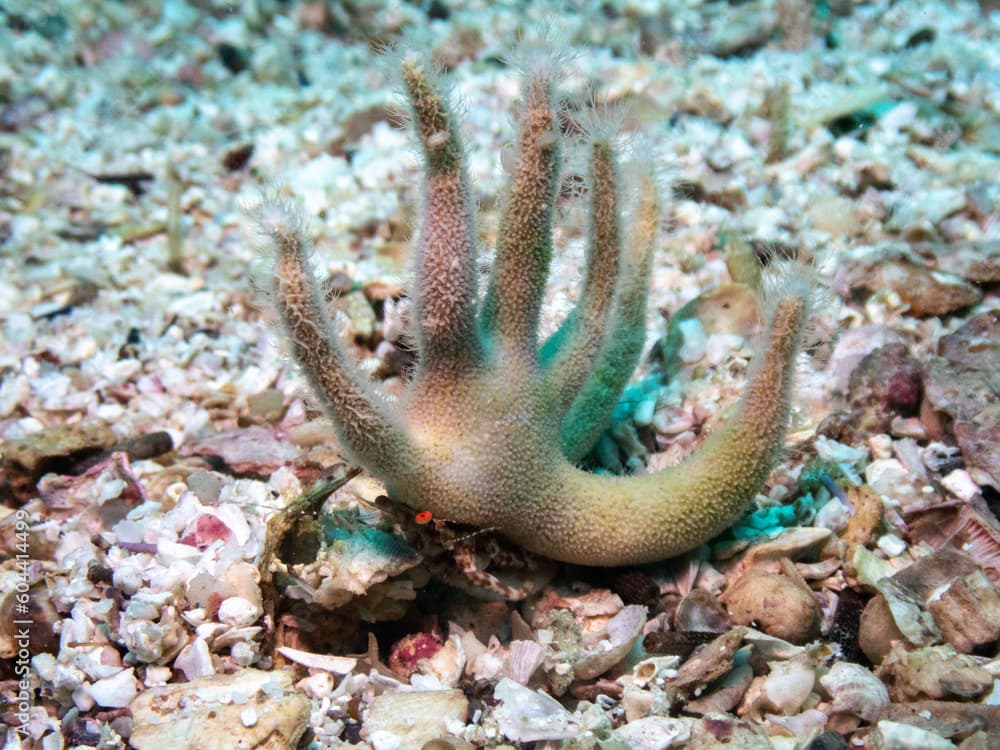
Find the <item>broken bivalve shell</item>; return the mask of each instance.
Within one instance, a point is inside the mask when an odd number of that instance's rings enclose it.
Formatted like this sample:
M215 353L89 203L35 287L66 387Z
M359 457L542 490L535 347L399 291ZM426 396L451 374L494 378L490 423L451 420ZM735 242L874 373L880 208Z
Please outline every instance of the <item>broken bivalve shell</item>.
M577 679L585 680L600 676L623 659L629 652L637 639L641 636L647 613L646 607L639 605L628 605L610 620L602 631L584 637L581 643L585 651L580 659L574 663L574 672Z
M580 732L572 714L550 695L524 687L508 678L504 678L497 684L493 695L502 702L493 711L502 733L509 739L516 742L531 742L541 740L567 739L575 736Z
M745 696L744 704L752 714L764 711L786 715L791 715L800 711L813 689L815 682L815 676L812 666L794 660L792 661L772 662L768 664L770 671L766 677L756 678Z

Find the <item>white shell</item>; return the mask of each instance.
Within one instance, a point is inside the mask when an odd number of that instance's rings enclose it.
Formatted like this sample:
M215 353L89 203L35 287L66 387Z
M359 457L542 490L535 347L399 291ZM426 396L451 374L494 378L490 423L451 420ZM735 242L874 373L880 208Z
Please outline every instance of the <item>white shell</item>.
M576 736L579 732L579 728L573 724L573 715L552 697L539 691L533 691L508 678L504 678L497 684L493 695L502 702L494 710L494 715L503 734L509 739L516 742L526 742L567 739Z
M252 625L262 615L262 610L256 605L242 597L234 596L221 601L218 612L218 621L240 628Z
M673 655L671 656L657 656L648 658L641 661L634 666L632 672L634 685L638 687L644 687L653 680L676 676L676 670L680 663L680 657Z
M782 714L790 715L798 712L808 698L815 683L815 675L812 668L794 661L770 662L770 674L766 677L763 688L763 693L771 707Z
M636 639L640 637L646 618L646 608L640 605L628 605L608 622L599 641L592 636L585 638L581 644L584 648L584 654L574 665L574 672L577 679L585 680L598 677L623 659L631 649Z
M174 668L183 671L188 680L213 675L215 671L206 641L202 638L197 638L181 650L174 662Z
M842 661L835 663L828 673L820 678L820 683L833 699L832 711L839 713L850 713L870 722L876 719L884 707L889 704L889 695L885 685L870 671L861 665Z
M692 720L683 718L671 718L655 716L641 719L629 723L614 732L614 736L625 742L631 750L663 750L673 745L678 745L689 740Z
M880 721L870 736L870 746L878 750L909 750L914 747L922 750L955 750L956 745L950 741L933 732L903 723L888 721Z
M307 667L335 674L346 674L352 671L357 663L357 658L313 653L285 646L281 646L276 650L289 660Z

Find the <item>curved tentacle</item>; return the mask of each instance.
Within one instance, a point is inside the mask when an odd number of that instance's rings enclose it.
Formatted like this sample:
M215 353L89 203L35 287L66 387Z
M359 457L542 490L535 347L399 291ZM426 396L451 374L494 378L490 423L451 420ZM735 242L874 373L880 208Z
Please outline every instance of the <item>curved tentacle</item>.
M766 349L754 371L738 411L692 456L677 466L649 475L618 477L587 473L562 461L544 499L539 499L535 517L517 520L507 531L514 540L537 552L569 562L590 565L640 564L682 554L729 527L744 512L768 476L782 447L789 417L792 384L799 341L808 313L808 301L793 295L778 303L769 328Z
M279 206L269 206L261 213L274 212L262 217L261 225L275 244L276 260L274 275L276 303L296 357L333 422L342 448L354 459L374 471L404 475L413 469L414 452L409 438L395 415L352 362L337 339L308 263L307 241L293 219Z

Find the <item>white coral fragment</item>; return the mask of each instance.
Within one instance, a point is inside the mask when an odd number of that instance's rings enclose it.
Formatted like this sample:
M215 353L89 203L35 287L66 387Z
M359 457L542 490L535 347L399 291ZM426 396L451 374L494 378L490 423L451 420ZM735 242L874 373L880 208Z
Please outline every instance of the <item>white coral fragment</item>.
M933 732L903 723L888 721L880 721L870 737L870 746L877 750L909 750L914 747L922 750L954 750L957 745Z
M552 697L540 691L533 691L508 678L504 678L496 686L494 696L502 702L493 712L504 735L509 739L516 742L526 742L567 739L577 736L580 730L573 715Z
M106 708L122 708L128 706L137 695L139 684L134 675L134 669L130 668L119 671L116 675L99 680L84 689L97 705Z

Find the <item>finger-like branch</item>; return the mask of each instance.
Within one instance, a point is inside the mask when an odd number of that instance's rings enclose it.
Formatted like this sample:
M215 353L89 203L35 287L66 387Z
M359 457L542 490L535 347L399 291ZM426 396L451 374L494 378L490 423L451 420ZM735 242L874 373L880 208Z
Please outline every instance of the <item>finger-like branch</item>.
M655 185L651 177L646 177L643 181L628 249L620 270L610 333L603 339L603 345L591 364L590 374L578 392L563 420L560 432L560 443L564 455L572 462L578 462L591 450L610 421L615 406L637 365L645 342L646 305L655 239L659 218L659 207Z
M551 102L551 68L542 65L529 75L524 92L524 110L520 121L519 148L511 186L499 231L496 258L483 309L481 328L487 339L495 340L503 357L534 364L537 359L537 331L543 294L552 252L551 227L559 176L559 138L557 118Z
M617 201L618 187L613 151L608 141L600 140L592 144L590 238L586 262L587 268L578 305L552 339L553 345L542 347L542 361L546 371L544 390L551 397L553 411L560 419L566 412L584 384L606 337L608 319L613 305L622 249Z
M276 304L293 347L295 356L319 396L337 431L341 447L353 459L378 472L405 473L410 469L412 451L408 437L386 404L373 391L362 374L355 367L338 341L307 262L306 241L296 223L276 207L269 207L279 212L275 221L262 222L274 243L277 256L274 275Z
M417 342L423 368L459 367L477 362L481 352L476 332L477 282L475 272L476 250L465 160L457 128L444 99L430 81L424 66L420 60L414 58L403 61L402 74L414 117L414 125L424 154L426 170L424 212L416 259L415 316Z

